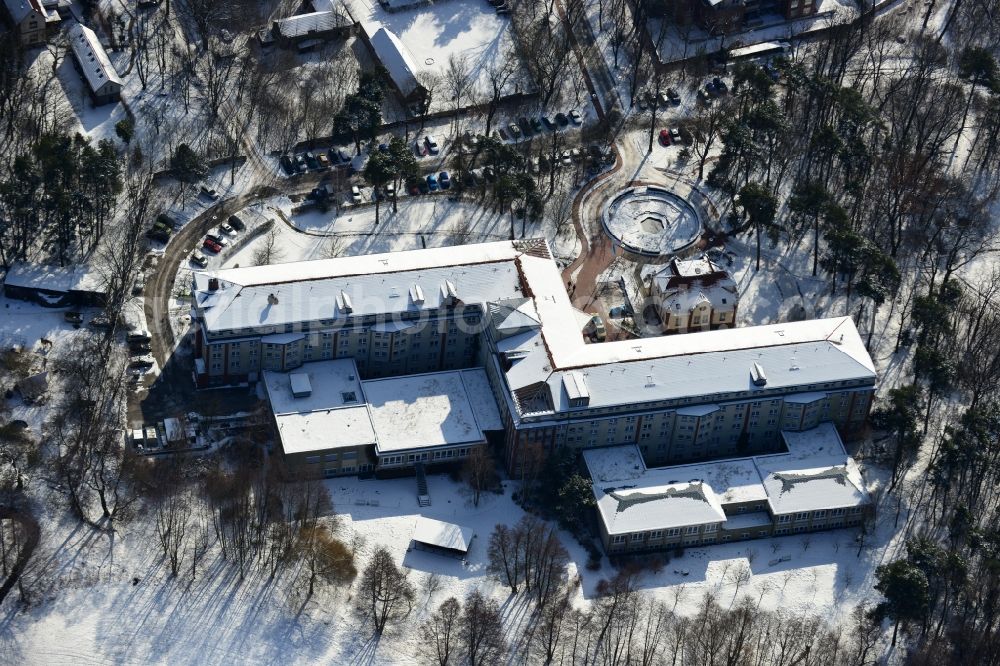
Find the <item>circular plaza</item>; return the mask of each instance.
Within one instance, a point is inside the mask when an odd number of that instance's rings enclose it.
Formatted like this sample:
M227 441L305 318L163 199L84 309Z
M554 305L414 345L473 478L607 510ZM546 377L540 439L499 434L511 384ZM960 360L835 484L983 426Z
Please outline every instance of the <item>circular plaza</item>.
M698 241L702 231L702 220L696 208L684 198L668 190L654 186L633 186L617 193L605 204L602 214L602 222L605 232L621 247L627 252L645 257L662 257L681 254Z

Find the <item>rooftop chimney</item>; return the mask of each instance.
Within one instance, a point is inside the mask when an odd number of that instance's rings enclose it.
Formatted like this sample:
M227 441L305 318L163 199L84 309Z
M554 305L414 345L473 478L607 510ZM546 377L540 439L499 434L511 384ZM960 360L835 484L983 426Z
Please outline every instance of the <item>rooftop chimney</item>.
M219 290L219 281L217 277L210 277L208 281L208 290L213 292Z
M269 293L268 297L268 301L269 305L274 305L278 304L278 297L273 293Z

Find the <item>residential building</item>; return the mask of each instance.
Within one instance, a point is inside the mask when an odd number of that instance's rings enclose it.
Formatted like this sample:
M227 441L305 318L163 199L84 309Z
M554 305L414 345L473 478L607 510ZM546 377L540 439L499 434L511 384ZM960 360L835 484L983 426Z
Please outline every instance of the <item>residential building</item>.
M771 14L779 14L787 20L793 20L816 14L820 5L819 0L673 0L663 5L665 14L669 14L675 22L681 25L688 25L693 22L712 35L728 35L765 22L764 15Z
M4 0L5 13L8 20L21 45L25 47L37 47L45 44L49 33L55 30L61 20L59 15L54 7L47 7L39 0Z
M68 33L75 66L87 85L88 92L96 106L115 102L120 99L123 83L94 31L87 27L79 24L73 24Z
M706 258L689 260L673 259L668 266L652 276L650 280L649 294L665 333L673 333L734 327L737 315L738 295L736 283L722 267Z
M632 443L650 466L779 452L782 431L800 431L830 421L848 438L864 426L876 385L876 370L851 318L844 317L590 344L582 332L589 318L572 307L561 276L544 239L493 243L195 273L193 281L197 381L202 386L257 380L262 372L289 372L312 362L351 358L362 380L480 368L484 372L502 424L503 461L513 474L538 468L550 452L565 447L579 450Z
M825 423L805 432L783 433L786 451L778 454L649 469L636 445L584 450L583 459L592 478L601 538L607 552L613 554L696 546L860 525L871 503L857 463L848 456L833 424Z
M288 48L294 47L304 51L314 48L332 39L345 38L351 34L354 24L348 15L340 8L332 8L296 15L273 22L270 36L282 46ZM333 3L325 3L329 7Z

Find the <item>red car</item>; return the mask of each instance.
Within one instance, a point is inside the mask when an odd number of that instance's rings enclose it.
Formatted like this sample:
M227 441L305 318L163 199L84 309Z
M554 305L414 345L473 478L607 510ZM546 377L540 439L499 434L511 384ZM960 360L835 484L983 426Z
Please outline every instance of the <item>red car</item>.
M209 238L205 238L203 242L203 247L206 249L216 253L220 252L222 248L218 243Z
M659 141L662 146L669 146L671 142L670 132L666 129L662 129L659 134Z

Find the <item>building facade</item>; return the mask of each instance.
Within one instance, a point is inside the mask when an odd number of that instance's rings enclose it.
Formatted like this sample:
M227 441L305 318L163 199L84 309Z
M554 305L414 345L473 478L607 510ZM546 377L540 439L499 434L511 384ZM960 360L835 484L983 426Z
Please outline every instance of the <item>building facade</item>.
M73 56L74 65L87 85L87 88L93 102L97 106L117 102L120 98L123 83L94 31L87 27L79 24L74 24L69 31L69 41Z
M7 20L22 46L27 48L43 46L47 42L48 34L56 29L62 19L54 8L48 8L39 0L4 0L5 13Z

